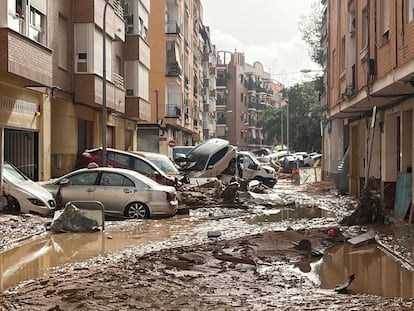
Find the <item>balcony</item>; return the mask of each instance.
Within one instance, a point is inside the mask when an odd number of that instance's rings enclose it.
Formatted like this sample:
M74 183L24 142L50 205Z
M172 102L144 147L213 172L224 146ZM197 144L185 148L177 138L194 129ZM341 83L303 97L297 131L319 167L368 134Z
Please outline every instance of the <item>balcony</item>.
M0 28L0 74L8 76L10 75L14 75L24 79L29 83L34 83L52 87L52 74L53 70L52 61L52 51L44 46L12 30L5 28Z
M151 104L141 98L137 97L127 97L125 100L125 113L126 117L130 118L137 121L146 121L150 122L151 120Z
M166 22L165 29L165 33L169 35L180 35L180 29L179 25L177 21L168 21L170 22Z
M177 64L168 64L167 69L166 76L171 77L176 77L181 75L181 67Z
M124 89L124 77L119 74L114 72L113 74L112 72L112 80L116 88Z
M218 87L222 86L221 87L225 86L223 87L227 86L227 79L225 78L217 78L216 81L216 86Z
M227 120L226 117L219 117L217 120L217 124L221 125L223 124L227 124Z
M249 101L248 104L248 109L252 109L253 110L258 109L258 103L254 101Z
M181 108L175 104L168 104L166 108L167 108L166 113L166 118L181 118Z
M74 92L76 95L76 101L83 103L92 107L101 107L103 98L103 93L102 86L103 88L102 78L92 73L84 73L80 74L74 74ZM121 113L125 113L125 90L116 86L116 84L112 81L107 80L106 87L106 94L107 108L113 111Z
M219 96L218 96L216 100L216 105L220 105L225 106L227 105L227 98Z

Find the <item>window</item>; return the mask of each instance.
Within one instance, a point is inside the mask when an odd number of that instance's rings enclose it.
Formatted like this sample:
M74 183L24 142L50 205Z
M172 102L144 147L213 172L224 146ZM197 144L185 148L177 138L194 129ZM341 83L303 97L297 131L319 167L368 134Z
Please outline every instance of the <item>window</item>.
M407 0L408 4L407 2L407 8L408 12L407 12L408 17L407 15L408 22L411 22L414 18L414 0Z
M208 166L212 166L216 164L219 160L223 159L227 153L229 148L228 147L224 147L211 156L211 157L208 163Z
M340 50L341 52L340 57L340 61L339 68L341 72L345 67L345 63L346 49L346 45L345 36L343 36L341 40L341 45Z
M134 183L129 179L122 175L115 173L113 173L103 172L101 178L100 185L106 186L125 187L134 187Z
M127 15L126 18L126 30L127 34L132 34L134 31L134 16L132 15Z
M87 53L85 52L80 52L82 53L77 53L77 58L76 63L77 61L77 68L76 66L77 72L88 72L88 68Z
M98 172L96 171L90 171L92 172L88 172L77 174L73 176L69 177L69 181L71 185L94 185L98 176Z
M40 43L44 44L45 42L45 16L39 11L35 8L34 7L30 7L30 22L29 37L34 40Z
M362 60L367 57L368 53L369 32L369 16L368 11L366 8L363 10L363 14L362 33L362 41L361 43L362 49L360 52L360 59Z
M389 20L389 0L381 0L381 23L382 39L382 43L384 43L388 42L389 38L390 21Z
M68 61L67 52L68 48L67 41L68 26L67 19L59 14L59 25L58 23L59 30L59 34L58 38L59 42L58 49L58 64L60 68L67 69L68 67Z
M123 166L124 167L129 167L132 159L131 158L130 156L113 152L108 152L108 159L117 163Z
M16 11L15 9L16 15L16 17L23 18L24 18L23 9L23 5L22 0L16 0L15 6L16 4Z
M152 167L147 163L142 160L138 159L133 159L132 166L133 169L141 173L146 175L151 174L155 172L155 169Z

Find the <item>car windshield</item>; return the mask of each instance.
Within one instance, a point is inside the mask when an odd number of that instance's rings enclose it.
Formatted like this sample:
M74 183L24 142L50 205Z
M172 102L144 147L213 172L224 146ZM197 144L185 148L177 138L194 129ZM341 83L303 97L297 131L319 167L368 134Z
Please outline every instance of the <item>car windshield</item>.
M23 182L29 179L22 173L17 169L9 163L4 163L3 168L3 174L5 178L11 182Z
M167 174L179 174L179 172L178 170L174 165L168 158L169 157L155 156L148 156L148 159L152 162Z

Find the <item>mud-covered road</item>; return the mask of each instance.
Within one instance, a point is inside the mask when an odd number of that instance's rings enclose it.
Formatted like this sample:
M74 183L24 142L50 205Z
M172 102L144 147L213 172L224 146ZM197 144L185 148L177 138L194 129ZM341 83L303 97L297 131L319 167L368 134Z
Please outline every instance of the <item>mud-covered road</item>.
M195 231L188 230L188 234L174 235L146 246L137 246L80 262L66 264L57 268L40 278L23 282L2 292L0 299L0 310L414 310L414 299L385 297L356 293L350 285L348 293L338 293L332 288L321 289L320 284L306 275L307 267L319 257L311 254L326 252L333 244L327 233L329 228L335 228L347 234L349 229L339 227L337 221L349 211L349 200L336 196L327 186L297 187L280 185L284 200L292 207L316 205L330 210L335 217L304 219L280 219L274 223L268 223L266 218L256 218L267 210L272 210L272 200L257 195L256 201L260 203L251 210L213 210L207 207L194 211L187 221L194 221ZM33 227L27 226L27 234L38 231L40 224L33 218L22 223L32 223ZM298 247L297 243L303 240L310 240L312 248L311 252L305 247ZM2 230L2 241L7 241L14 230ZM216 238L208 238L206 233L214 229L221 235ZM125 230L132 224L125 222ZM124 227L121 221L116 226ZM5 224L0 218L2 229ZM8 243L6 249L13 246Z

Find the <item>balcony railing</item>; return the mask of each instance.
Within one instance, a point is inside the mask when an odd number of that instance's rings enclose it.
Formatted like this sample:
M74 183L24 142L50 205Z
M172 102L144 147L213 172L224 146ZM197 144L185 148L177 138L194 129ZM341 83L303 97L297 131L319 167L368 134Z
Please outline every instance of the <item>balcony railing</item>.
M181 108L175 104L168 104L167 106L166 117L169 118L180 118L181 116Z
M166 22L166 28L165 30L166 34L176 34L176 35L180 34L180 29L179 25L176 21Z
M169 76L180 76L181 74L181 67L177 64L168 64L167 68L167 72L166 75Z
M124 77L117 73L113 72L112 75L112 79L114 84L117 88L124 89Z
M249 101L248 104L248 108L252 108L257 109L258 107L258 103L253 101Z
M227 84L227 79L225 78L217 78L216 81L216 86L226 86Z
M226 117L219 117L217 120L217 124L227 124L227 122Z

